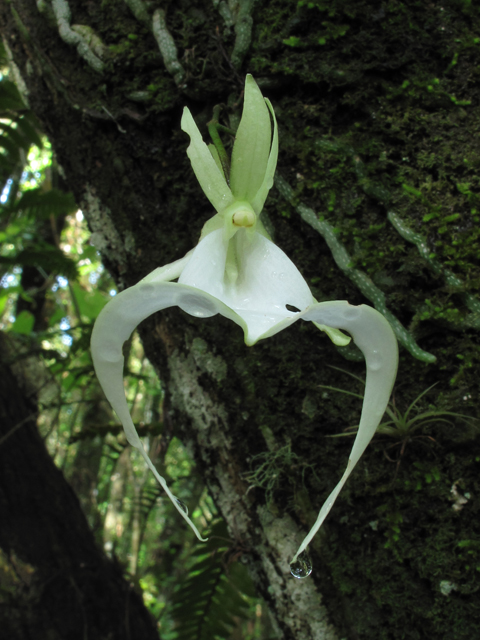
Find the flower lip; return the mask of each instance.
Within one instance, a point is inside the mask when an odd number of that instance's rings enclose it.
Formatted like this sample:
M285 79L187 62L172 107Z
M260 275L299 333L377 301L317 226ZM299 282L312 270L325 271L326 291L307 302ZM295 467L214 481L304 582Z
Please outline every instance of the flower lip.
M198 289L211 295L228 307L242 319L247 344L253 344L266 333L270 335L276 325L286 320L288 325L299 315L287 309L287 304L303 310L315 302L307 284L296 267L281 249L261 234L244 229L239 228L234 237L226 241L222 229L214 231L204 237L197 246L179 278L178 282ZM228 277L228 260L234 261L233 267L236 271L235 280Z

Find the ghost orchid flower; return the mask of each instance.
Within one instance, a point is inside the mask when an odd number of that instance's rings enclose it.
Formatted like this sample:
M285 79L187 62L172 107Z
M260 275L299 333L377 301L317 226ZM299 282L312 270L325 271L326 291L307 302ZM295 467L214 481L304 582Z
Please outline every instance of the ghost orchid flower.
M206 146L188 108L184 109L181 127L191 137L187 152L198 181L217 213L204 225L198 245L183 258L154 271L134 286L118 294L102 310L93 329L91 345L95 371L107 398L121 421L129 443L137 448L178 511L191 527L199 539L203 538L148 457L130 416L123 388L123 361L122 346L139 323L155 312L175 306L194 316L208 317L220 314L234 321L244 330L245 342L249 346L284 329L300 319L312 322L327 333L334 342L341 344L345 337L339 330L347 330L365 356L367 372L365 394L359 427L344 475L324 504L314 525L291 562L296 562L322 524L340 491L373 436L386 408L396 375L398 356L396 338L386 319L371 307L365 305L353 306L346 301L316 302L300 272L284 253L270 239L259 217L273 181L278 155L278 130L272 106L262 95L252 76L246 78L243 113L233 147L230 170L215 148Z

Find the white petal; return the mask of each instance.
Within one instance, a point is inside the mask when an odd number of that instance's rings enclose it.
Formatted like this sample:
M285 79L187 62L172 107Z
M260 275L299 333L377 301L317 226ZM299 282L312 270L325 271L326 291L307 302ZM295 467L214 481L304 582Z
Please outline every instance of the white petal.
M340 481L324 503L314 525L302 543L293 560L294 562L300 553L304 551L328 514L347 479L371 440L382 418L388 403L395 379L398 365L398 344L392 329L383 315L367 305L353 306L344 301L333 301L315 304L300 315L303 319L345 330L351 334L355 343L364 354L367 372L365 392L359 428L352 449L346 469Z
M122 350L123 344L141 321L157 311L184 303L189 309L198 311L199 305L195 306L195 301L200 302L204 309L209 306L210 315L217 312L214 301L204 301L197 291L174 283L153 281L154 282L142 282L118 294L106 305L97 318L92 334L91 349L94 366L99 381L108 400L117 414L124 428L127 439L131 445L138 449L178 511L187 522L200 540L204 540L188 516L179 505L175 497L170 491L163 477L159 475L149 458L138 435L130 415L124 392L123 379L124 358Z
M200 132L188 108L185 106L181 122L181 129L190 136L191 141L187 151L189 157L195 174L203 191L217 212L220 212L233 202L234 198L222 172L217 165L208 147L203 140Z
M263 235L242 229L238 231L232 241L237 261L238 275L234 283L225 272L227 261L228 242L224 241L222 229L206 235L198 245L179 279L179 283L189 285L210 294L222 302L244 321L240 323L245 329L245 340L248 345L252 345L261 338L274 333L295 321L299 316L297 312L287 309L287 305L303 310L314 302L312 295L307 284L298 270L285 253Z
M158 268L151 272L138 283L137 284L156 281L157 282L167 282L178 278L187 264L193 252L193 248L182 258L171 263Z

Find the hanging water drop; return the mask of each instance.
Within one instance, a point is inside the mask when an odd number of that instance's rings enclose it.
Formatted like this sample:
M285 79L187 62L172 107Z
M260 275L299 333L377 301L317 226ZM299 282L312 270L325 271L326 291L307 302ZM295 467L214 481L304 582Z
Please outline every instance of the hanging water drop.
M182 501L177 498L175 498L176 501L179 506L183 512L187 515L188 515L188 508Z
M306 551L303 551L294 562L293 561L290 565L291 574L298 579L302 579L307 577L311 574L312 570L312 563Z

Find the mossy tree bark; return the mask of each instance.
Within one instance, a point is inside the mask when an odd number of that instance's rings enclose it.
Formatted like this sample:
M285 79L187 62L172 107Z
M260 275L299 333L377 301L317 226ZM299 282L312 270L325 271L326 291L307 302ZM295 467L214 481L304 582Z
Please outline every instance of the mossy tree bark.
M235 9L208 1L169 3L167 16L153 3L13 0L1 8L5 37L35 113L43 121L69 185L87 218L97 247L120 288L132 285L156 267L183 256L197 242L201 228L212 212L194 177L185 153L187 141L179 126L183 105L188 105L201 125L210 119L213 105L223 102L232 121L239 117L244 73L251 72L274 104L281 128L279 172L295 191L293 200L273 190L266 207L278 245L296 262L318 300L340 299L384 305L404 327L397 401L403 410L429 385L439 382L430 399L436 407L474 414L479 382L478 303L473 296L480 280L477 251L479 91L478 11L466 2L423 3L395 1L372 7L368 1L238 3ZM471 440L477 437L457 426L452 434L433 424L430 430L372 445L312 547L314 570L311 579L297 582L289 575L288 562L345 465L350 443L326 438L358 420L360 405L318 385L350 386L351 379L326 367L328 363L362 376L363 363L347 360L313 327L299 324L253 348L246 348L238 328L220 317L201 321L171 309L146 321L140 330L145 349L167 389L172 418L181 438L192 448L202 474L275 617L279 636L287 639L476 637L480 625L474 595L478 587L478 463ZM260 488L250 490L245 478L255 453L288 451L277 459L277 480L269 500ZM461 510L452 510L450 488L465 492L466 503ZM297 204L303 201L331 225L321 227ZM404 234L392 221L392 212L401 218Z

